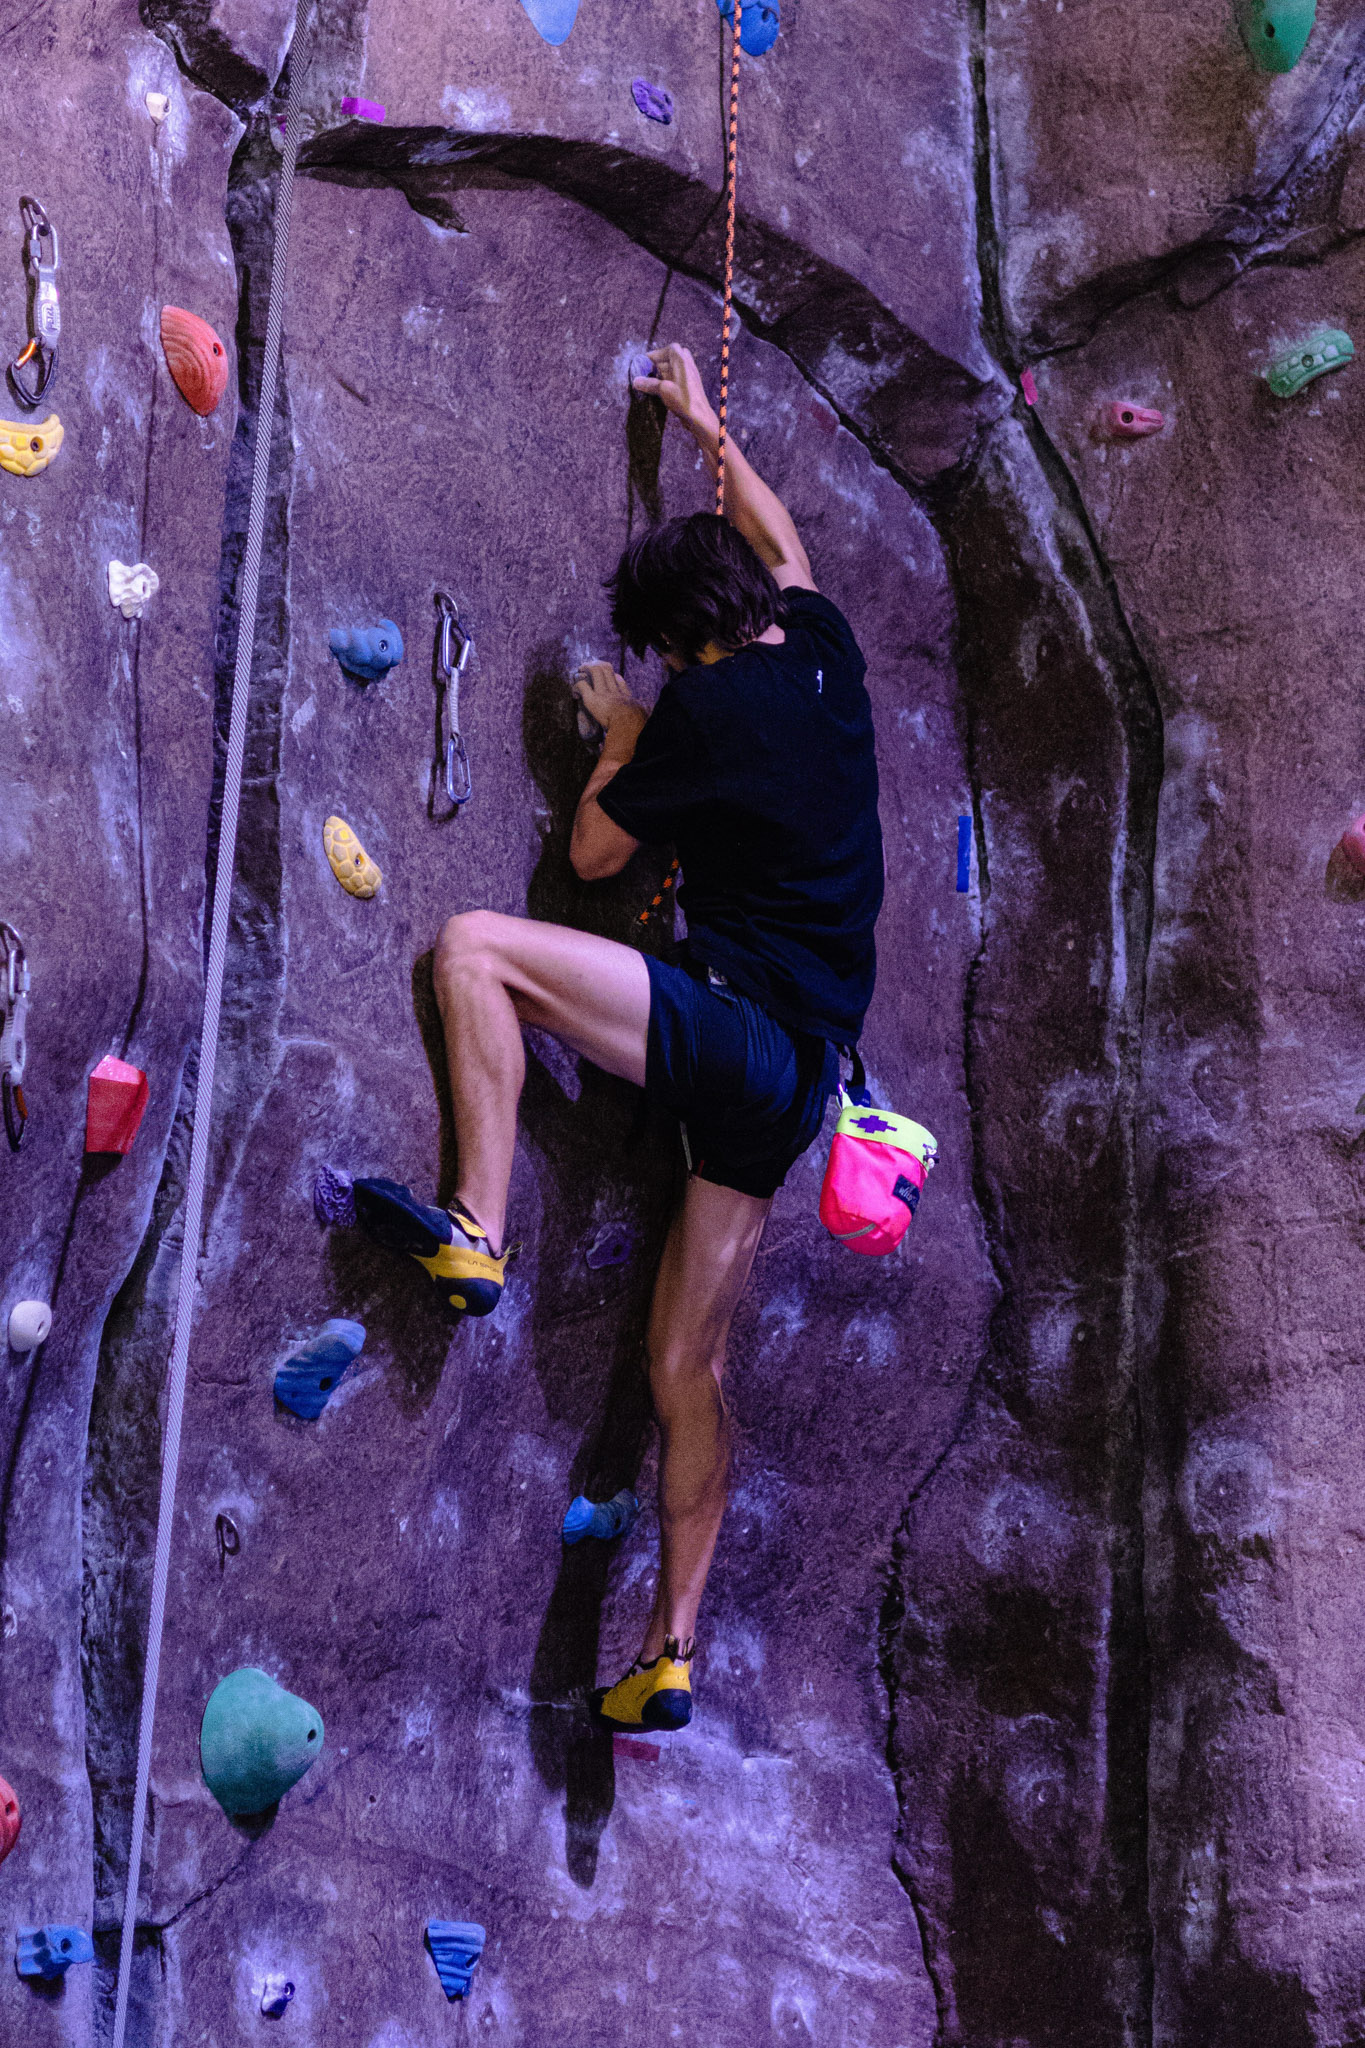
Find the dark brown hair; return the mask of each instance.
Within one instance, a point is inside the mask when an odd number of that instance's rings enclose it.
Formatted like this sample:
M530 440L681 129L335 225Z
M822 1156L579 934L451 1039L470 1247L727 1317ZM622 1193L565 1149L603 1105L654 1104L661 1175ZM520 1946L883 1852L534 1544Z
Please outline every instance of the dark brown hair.
M638 657L651 647L693 664L710 641L731 652L760 635L783 617L782 591L749 542L722 518L707 512L671 520L630 542L605 586L612 596L612 627Z

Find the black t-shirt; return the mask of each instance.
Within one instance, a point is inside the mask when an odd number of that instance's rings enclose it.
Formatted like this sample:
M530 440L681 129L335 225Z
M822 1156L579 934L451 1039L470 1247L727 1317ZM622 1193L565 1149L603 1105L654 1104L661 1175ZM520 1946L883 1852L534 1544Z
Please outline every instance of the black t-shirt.
M675 843L684 876L683 902L692 960L715 969L787 1027L842 1043L856 1040L874 988L874 926L883 896L883 867L872 715L864 680L866 665L846 619L817 592L787 591L784 645L750 645L712 665L693 665L667 682L641 734L634 757L603 789L598 800L609 817L638 840Z

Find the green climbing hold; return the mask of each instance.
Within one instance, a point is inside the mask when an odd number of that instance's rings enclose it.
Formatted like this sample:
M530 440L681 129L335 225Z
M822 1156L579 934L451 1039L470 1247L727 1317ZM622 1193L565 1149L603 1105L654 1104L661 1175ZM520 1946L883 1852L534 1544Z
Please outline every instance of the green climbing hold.
M1293 345L1279 350L1261 371L1272 391L1281 398L1293 397L1320 375L1343 367L1354 359L1355 351L1351 337L1343 330L1324 327L1316 330Z
M1304 51L1315 22L1316 0L1238 0L1239 25L1248 50L1260 68L1271 73L1286 73L1294 67Z
M201 1727L201 1763L208 1787L228 1815L256 1814L272 1806L306 1773L322 1752L324 1739L322 1718L307 1702L285 1690L263 1670L247 1666L226 1676L215 1688L207 1704Z

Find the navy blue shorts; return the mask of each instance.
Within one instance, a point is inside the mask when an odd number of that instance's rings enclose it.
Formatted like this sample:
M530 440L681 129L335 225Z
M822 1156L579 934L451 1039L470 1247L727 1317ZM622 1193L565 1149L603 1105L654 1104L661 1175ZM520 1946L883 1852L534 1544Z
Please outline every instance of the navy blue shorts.
M646 955L651 989L645 1084L647 1093L682 1121L692 1173L698 1177L760 1199L771 1197L820 1132L828 1097L839 1086L838 1050L821 1038L788 1032L759 1005L716 978L699 979L687 970Z

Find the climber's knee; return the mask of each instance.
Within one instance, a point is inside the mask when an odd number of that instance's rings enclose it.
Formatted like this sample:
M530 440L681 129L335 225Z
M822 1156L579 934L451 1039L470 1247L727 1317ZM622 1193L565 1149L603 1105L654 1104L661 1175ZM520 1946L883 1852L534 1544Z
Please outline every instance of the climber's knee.
M657 1420L666 1429L678 1427L707 1416L723 1416L725 1409L722 1388L723 1357L711 1357L700 1351L681 1347L665 1346L648 1356L648 1371L651 1396Z
M483 909L452 915L441 929L435 951L433 977L438 1003L443 1009L473 987L492 981L502 981L505 968L498 927L507 921L497 914Z

